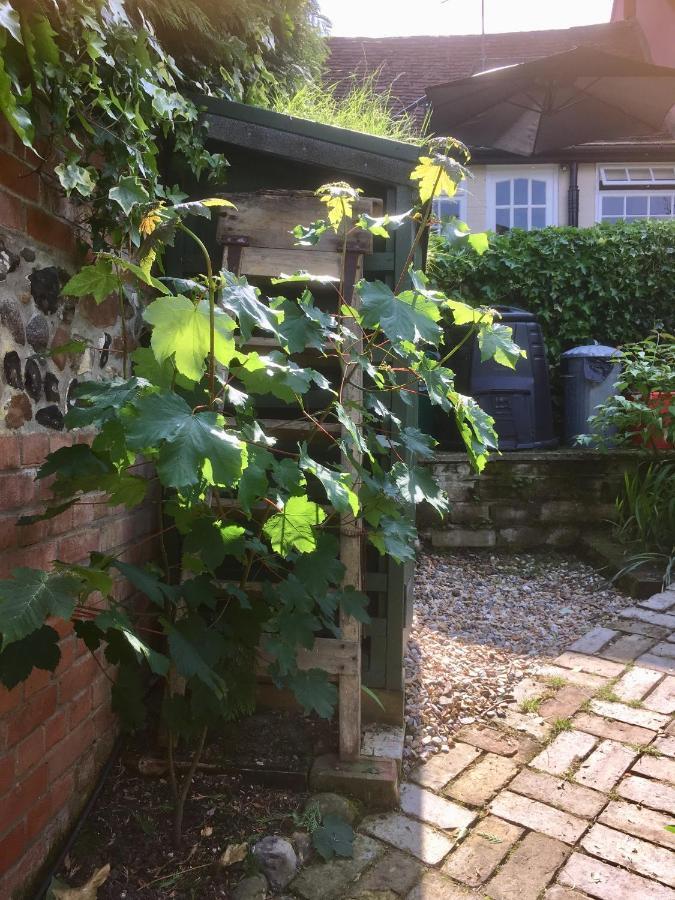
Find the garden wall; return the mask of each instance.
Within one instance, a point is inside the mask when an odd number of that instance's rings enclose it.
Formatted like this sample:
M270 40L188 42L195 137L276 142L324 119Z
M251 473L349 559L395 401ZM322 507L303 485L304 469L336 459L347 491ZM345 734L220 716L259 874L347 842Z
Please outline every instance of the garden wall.
M606 453L584 450L562 450L545 452L521 452L492 457L480 477L470 467L464 453L439 453L431 464L435 475L450 497L451 511L442 524L429 507L421 507L418 516L419 533L437 547L458 548L481 548L497 547L512 549L573 546L586 533L601 528L613 514L615 498L620 490L625 469L635 464L635 453L628 451Z
M73 268L75 242L70 209L33 169L40 160L27 157L10 132L0 130L0 576L6 579L15 567L49 568L56 558L71 562L85 559L92 550L123 552L123 558L136 563L154 555L155 510L149 507L132 516L123 508L108 508L95 494L57 518L27 527L16 527L18 516L40 511L49 495L48 483L34 481L35 473L47 453L73 441L73 436L62 431L68 396L76 379L106 377L119 371L120 326L116 300L97 306L87 299L78 305L60 296L60 288ZM85 800L114 742L116 724L110 710L109 683L103 659L94 659L69 629L60 628L61 661L55 673L36 671L29 680L10 691L0 685L0 897L8 899L34 879ZM75 354L61 353L49 359L41 354L76 337L86 339L102 350ZM121 579L115 585L116 594L133 602L130 586ZM92 435L80 433L75 440L90 440Z

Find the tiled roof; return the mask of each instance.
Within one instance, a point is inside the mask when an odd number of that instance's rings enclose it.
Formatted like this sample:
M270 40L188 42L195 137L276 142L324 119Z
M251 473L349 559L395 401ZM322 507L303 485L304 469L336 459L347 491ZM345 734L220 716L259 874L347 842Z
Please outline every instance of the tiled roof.
M572 49L578 46L593 46L616 55L649 60L649 53L640 27L634 19L612 23L555 30L478 35L390 37L383 38L333 37L329 40L330 54L327 62L326 83L340 83L340 88L346 91L350 78L375 73L375 85L383 90L390 89L392 98L400 110L409 108L420 121L424 114L423 104L415 108L414 104L425 96L425 89L433 85L469 76L477 72L509 64L524 62Z

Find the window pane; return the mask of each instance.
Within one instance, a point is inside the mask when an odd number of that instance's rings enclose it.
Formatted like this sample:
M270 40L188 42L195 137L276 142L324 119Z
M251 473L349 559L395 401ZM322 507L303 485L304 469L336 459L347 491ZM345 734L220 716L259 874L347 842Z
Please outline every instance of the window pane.
M675 181L675 169L672 167L653 167L652 170L653 177L655 181Z
M643 168L633 167L628 170L629 172L629 177L631 181L651 181L651 172L649 168Z
M498 181L496 184L496 204L499 206L509 205L511 201L511 193L510 189L511 185L511 181L505 180L507 181Z
M603 216L601 221L608 223L615 223L618 221L620 221L620 217L610 216Z
M630 216L646 216L648 213L648 198L644 196L635 197L627 196L626 199L626 214Z
M514 198L514 204L519 205L527 205L529 201L528 198L528 179L524 178L517 178L513 180Z
M668 196L653 196L649 198L649 210L650 216L655 217L670 216L672 211L672 197Z
M513 225L517 228L528 229L528 208L515 207L513 211Z
M510 228L511 224L510 215L510 209L506 208L497 208L496 213L496 225L508 228Z
M539 180L532 180L532 197L531 202L534 204L546 205L546 182Z
M605 168L602 172L604 181L608 182L617 181L623 181L627 180L626 170L623 168Z
M459 217L460 213L460 203L457 199L445 197L439 197L434 202L435 212L438 217Z
M622 216L624 213L624 195L616 195L612 196L602 196L602 213L603 217L608 216Z
M545 207L533 207L531 213L531 228L542 228L546 227L546 211Z

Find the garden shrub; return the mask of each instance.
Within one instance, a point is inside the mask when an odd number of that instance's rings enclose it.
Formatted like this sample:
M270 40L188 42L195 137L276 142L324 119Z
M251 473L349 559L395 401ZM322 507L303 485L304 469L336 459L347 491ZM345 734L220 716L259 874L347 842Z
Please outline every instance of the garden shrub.
M671 332L675 327L675 303L673 297L675 278L675 222L641 220L636 222L598 225L589 228L551 227L530 232L516 230L503 235L490 235L488 249L481 255L465 242L455 248L439 237L433 237L428 272L440 288L467 301L494 306L507 305L522 307L536 314L541 324L551 364L556 366L561 352L574 346L597 342L615 346L643 338L657 327Z

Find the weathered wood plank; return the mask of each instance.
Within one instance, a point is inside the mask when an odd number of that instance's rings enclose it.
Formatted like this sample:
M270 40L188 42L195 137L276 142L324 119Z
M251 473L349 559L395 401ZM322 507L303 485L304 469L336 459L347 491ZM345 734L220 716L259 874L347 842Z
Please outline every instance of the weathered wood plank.
M304 253L311 252L313 256L325 252L342 252L342 236L331 230L323 235L319 245L297 248L292 231L297 224L308 225L316 219L326 219L327 207L310 191L261 191L250 193L236 193L223 195L238 208L225 210L218 216L217 239L219 243L227 243L230 238L247 236L250 248L283 249L299 249ZM358 231L348 237L348 248L368 254L372 249L372 235L367 232ZM355 214L382 215L382 202L377 198L360 198L354 208Z
M360 656L360 646L357 642L328 638L316 638L313 649L309 650L302 648L297 652L297 663L299 669L304 670L319 668L332 675L355 675L358 671ZM264 675L271 660L270 656L260 647L258 653L258 672Z

